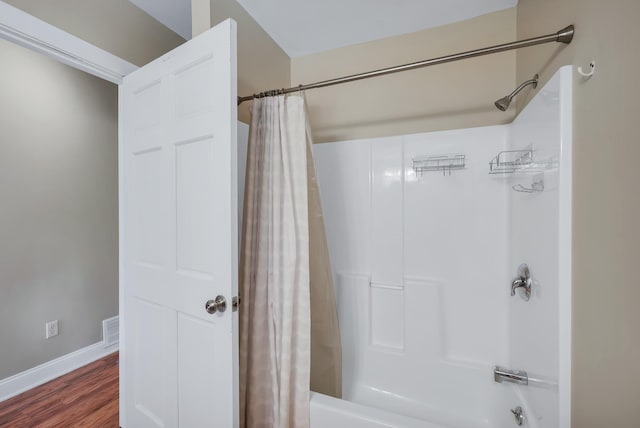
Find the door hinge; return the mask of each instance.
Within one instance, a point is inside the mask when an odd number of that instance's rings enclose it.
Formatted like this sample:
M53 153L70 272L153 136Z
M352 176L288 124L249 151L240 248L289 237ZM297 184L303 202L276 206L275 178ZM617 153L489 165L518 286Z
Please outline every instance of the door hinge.
M242 301L242 300L241 296L234 296L232 299L232 308L233 312L239 311L238 310L238 306L239 307Z

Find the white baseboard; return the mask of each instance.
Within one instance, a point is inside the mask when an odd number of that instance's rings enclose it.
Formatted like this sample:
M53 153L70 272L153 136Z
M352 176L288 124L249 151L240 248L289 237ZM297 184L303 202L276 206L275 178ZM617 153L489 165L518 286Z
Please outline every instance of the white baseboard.
M8 399L19 394L42 384L106 356L118 350L118 344L105 348L102 341L65 355L7 378L0 380L0 402Z

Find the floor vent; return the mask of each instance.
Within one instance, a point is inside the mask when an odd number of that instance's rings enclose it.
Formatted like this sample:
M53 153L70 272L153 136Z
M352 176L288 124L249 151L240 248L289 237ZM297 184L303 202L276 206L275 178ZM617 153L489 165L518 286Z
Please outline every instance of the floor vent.
M117 344L119 341L119 316L116 316L102 321L103 327L103 345L105 348Z

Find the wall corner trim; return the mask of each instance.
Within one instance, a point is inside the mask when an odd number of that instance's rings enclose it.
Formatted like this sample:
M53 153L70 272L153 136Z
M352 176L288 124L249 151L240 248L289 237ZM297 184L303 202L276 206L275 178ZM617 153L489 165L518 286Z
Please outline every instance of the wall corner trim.
M102 341L86 347L85 347L17 374L4 379L0 380L0 402L4 401L19 394L56 378L108 355L119 350L117 344L110 347L105 348Z

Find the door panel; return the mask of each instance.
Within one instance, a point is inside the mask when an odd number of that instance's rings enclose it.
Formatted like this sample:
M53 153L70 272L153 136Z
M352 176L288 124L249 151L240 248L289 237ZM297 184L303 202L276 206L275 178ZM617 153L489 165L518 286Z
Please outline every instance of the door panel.
M148 335L149 330L160 328L166 331L171 329L171 311L157 304L140 299L135 299L133 316L129 325L135 338L136 347L130 350L133 370L137 374L134 378L134 388L135 394L132 398L136 412L134 412L135 419L131 426L140 426L161 427L166 426L163 422L175 418L170 412L174 411L171 406L167 406L168 397L158 394L157 391L165 390L171 380L171 375L163 369L170 364L170 347L164 335Z
M214 253L215 225L211 223L211 218L216 218L214 211L216 204L211 195L211 184L214 180L211 148L215 142L210 139L204 139L194 141L176 146L176 195L177 261L178 273L195 276L205 279L211 279L214 272L216 260Z
M121 380L124 384L121 400L121 423L124 428L237 426L237 328L230 302L237 293L237 213L236 82L235 23L229 20L204 33L126 77L120 88L121 259L123 299L124 344L121 348ZM228 302L226 311L210 314L205 309L205 302L223 295Z
M217 377L224 374L225 368L210 365L209 361L219 359L219 347L212 342L201 343L200 337L211 335L219 335L218 326L181 313L178 318L178 333L179 341L178 372L185 374L179 378L178 393L181 413L180 418L181 426L188 427L194 427L203 426L201 421L210 419L219 414L223 414L229 410L221 407L225 401L210 401L210 385L215 385ZM209 371L204 373L195 372L191 367L209 367ZM207 426L218 426L218 423L212 423Z

